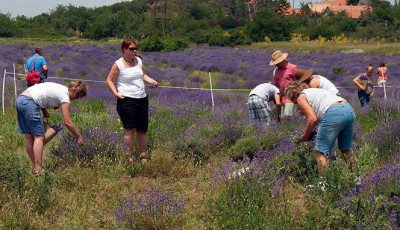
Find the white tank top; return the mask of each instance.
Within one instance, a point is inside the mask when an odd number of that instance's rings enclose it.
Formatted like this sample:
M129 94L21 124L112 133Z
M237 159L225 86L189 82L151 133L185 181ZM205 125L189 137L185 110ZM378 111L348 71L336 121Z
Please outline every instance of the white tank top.
M119 74L117 80L117 92L127 97L134 98L142 98L146 97L144 86L143 75L142 65L142 61L139 57L135 57L137 61L137 65L133 67L128 68L124 66L123 58L118 59L115 63L116 63L119 69Z
M340 101L344 101L345 99L334 94L324 89L318 88L307 88L309 89L304 89L300 95L305 95L307 99L307 102L310 104L314 111L317 116L318 121L319 123L322 119L322 118L325 113L334 102Z

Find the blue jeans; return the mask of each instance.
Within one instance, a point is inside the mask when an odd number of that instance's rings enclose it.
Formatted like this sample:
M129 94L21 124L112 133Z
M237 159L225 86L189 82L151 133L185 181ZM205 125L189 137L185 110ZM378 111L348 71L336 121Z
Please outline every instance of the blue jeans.
M358 97L360 101L362 107L363 107L368 104L369 104L370 100L370 96L363 91L362 90L358 90Z
M324 115L321 121L316 140L316 150L320 152L324 153L328 155L333 151L333 146L338 138L338 146L340 150L349 150L352 144L355 114L352 108L348 102L344 104L337 104L330 106Z

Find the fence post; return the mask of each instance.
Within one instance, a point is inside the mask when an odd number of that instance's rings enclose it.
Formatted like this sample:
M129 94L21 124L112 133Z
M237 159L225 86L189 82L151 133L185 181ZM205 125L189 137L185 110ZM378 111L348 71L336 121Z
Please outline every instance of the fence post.
M16 83L16 74L15 67L15 63L13 63L13 68L14 82L14 86L15 96L15 100L17 98L17 94Z
M211 94L212 104L212 108L214 108L214 103L213 92L212 81L211 77L211 73L209 72L210 87Z
M5 84L6 70L5 68L4 71L3 83L2 96L2 105L3 115L5 115L5 111L4 98Z
M384 94L384 98L386 101L386 91L385 82L383 82Z

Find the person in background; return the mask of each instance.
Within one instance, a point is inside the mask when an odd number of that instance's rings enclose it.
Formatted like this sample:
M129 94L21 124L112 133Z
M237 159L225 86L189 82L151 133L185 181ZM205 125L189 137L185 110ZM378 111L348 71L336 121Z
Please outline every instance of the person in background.
M333 83L326 78L320 75L313 75L313 69L305 70L300 68L296 71L295 75L295 79L296 78L298 82L303 82L307 84L311 88L320 88L325 89L333 94L340 96L339 90L336 87Z
M319 123L319 127L316 139L315 149L318 167L321 172L324 172L328 163L329 156L330 156L337 138L338 142L338 149L342 152L344 159L350 166L351 171L356 158L351 150L353 135L355 117L355 113L349 103L344 99L324 89L318 88L309 88L307 84L296 81L297 82L290 82L285 89L285 95L300 107L302 114L306 116L307 120L307 124L304 132L300 140L304 142L309 140L309 136Z
M37 72L41 71L42 70L40 82L38 83L43 83L44 81L45 78L46 80L48 73L48 69L45 58L42 55L42 49L40 48L35 48L34 55L29 58L26 63L26 73L27 73L32 69L34 62L35 64L34 71ZM27 85L28 87L33 86L29 83L27 83ZM36 62L35 60L36 58Z
M387 67L386 67L384 62L382 62L379 64L379 68L377 70L378 80L378 84L379 86L383 86L386 83L387 79Z
M272 54L272 59L269 64L271 66L276 66L276 67L273 73L273 85L279 88L282 94L282 102L283 106L282 113L282 117L289 116L293 115L294 111L294 105L292 101L286 97L284 92L285 88L289 82L296 81L294 74L298 69L297 65L288 62L288 53L283 53L279 50Z
M154 87L158 87L158 82L151 78L145 73L145 69L142 63L142 58L137 52L138 48L137 43L132 40L126 39L122 42L121 48L123 56L114 63L107 78L106 83L113 94L117 99L117 111L121 119L125 131L124 142L128 149L127 154L131 163L133 161L132 156L134 145L135 132L137 134L137 138L140 154L139 158L143 163L147 161L146 153L147 149L148 114L148 97L145 91L144 82L150 83ZM114 80L117 80L117 86L114 85Z
M277 110L277 121L280 122L281 102L280 97L281 93L277 87L268 83L264 83L257 86L250 92L248 100L248 106L250 115L253 119L269 123L271 119L270 120L271 113L269 105L269 102L273 101L277 107L276 112Z
M39 111L40 108L44 109L44 118L51 117L45 108L52 108L57 109L61 106L64 123L71 132L77 139L78 145L83 145L84 142L80 133L72 121L70 115L70 101L86 96L88 89L87 84L80 81L71 81L67 87L53 82L48 82L34 85L25 90L15 101L15 106L17 111L18 121L18 132L25 135L25 144L26 150L31 160L33 167L33 174L41 174L44 170L42 164L43 144L45 132L44 130L43 121Z
M374 94L372 75L373 73L373 65L369 63L366 69L366 73L358 75L357 77L353 79L353 83L357 86L358 90L358 97L360 101L362 107L363 107L368 104L369 104L371 96L372 98Z

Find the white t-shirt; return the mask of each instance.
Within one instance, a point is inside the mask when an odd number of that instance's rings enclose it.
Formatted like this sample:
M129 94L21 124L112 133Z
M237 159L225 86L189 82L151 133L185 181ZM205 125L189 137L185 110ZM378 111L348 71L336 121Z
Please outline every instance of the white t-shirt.
M320 80L320 83L319 88L325 89L332 93L336 95L336 94L340 92L339 91L331 81L330 81L326 78L322 76L318 75L313 75L311 78L311 80L314 76L318 76Z
M35 84L27 89L30 93L31 94L34 101L42 108L53 108L60 107L62 103L70 103L69 93L67 87L56 83L50 82L47 82L43 83Z
M264 83L257 86L250 92L249 96L254 95L256 95L268 101L275 101L275 94L279 94L280 93L279 89L275 86L271 84L267 83Z
M139 57L135 57L137 61L137 65L133 67L126 68L124 64L123 58L118 59L115 63L116 63L119 69L119 74L117 80L117 92L127 97L134 98L142 98L146 97L144 86L143 76L144 74L142 68L142 61Z
M309 89L304 89L300 95L300 97L303 93L307 98L307 102L310 104L314 111L317 117L319 123L321 121L323 116L325 113L334 102L342 101L346 100L345 99L334 94L324 89L318 88L307 88Z

